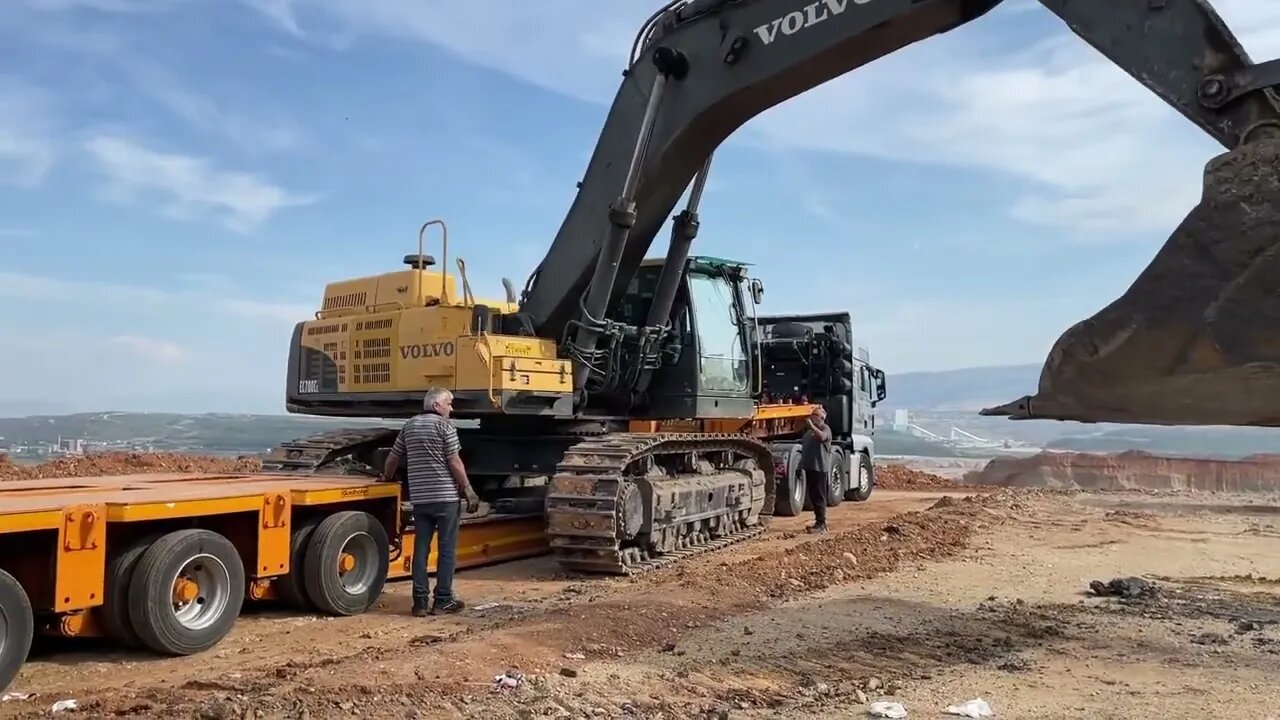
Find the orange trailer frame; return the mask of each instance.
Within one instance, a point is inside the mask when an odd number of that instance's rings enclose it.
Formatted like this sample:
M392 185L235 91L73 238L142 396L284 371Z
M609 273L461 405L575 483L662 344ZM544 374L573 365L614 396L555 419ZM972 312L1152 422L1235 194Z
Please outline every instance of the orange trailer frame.
M0 483L0 603L10 627L19 626L18 642L0 643L0 692L10 683L25 659L32 635L37 632L70 636L120 636L120 624L105 616L128 618L133 611L122 607L129 591L122 586L113 594L111 577L124 577L118 567L132 547L132 564L162 537L200 531L235 554L205 553L237 571L223 577L243 577L244 587L231 592L230 614L238 616L242 601L282 599L312 611L315 604L297 601L297 588L306 586L305 570L329 576L324 581L331 588L359 569L359 554L340 551L334 563L305 569L306 536L329 519L364 520L364 535L386 539L379 555L369 556L383 568L376 580L335 607L331 601L322 610L336 614L362 612L377 598L385 580L411 577L414 533L402 508L399 485L349 476L304 475L155 473L151 474L12 481ZM460 569L540 555L548 551L542 515L464 517L459 533L458 565ZM153 594L171 593L167 599L177 605L198 600L201 590L191 578L175 578L170 587L157 587ZM217 621L224 630L191 651L195 653L219 641L235 618ZM281 593L281 581L293 581L294 593ZM432 542L428 566L435 571L436 545Z

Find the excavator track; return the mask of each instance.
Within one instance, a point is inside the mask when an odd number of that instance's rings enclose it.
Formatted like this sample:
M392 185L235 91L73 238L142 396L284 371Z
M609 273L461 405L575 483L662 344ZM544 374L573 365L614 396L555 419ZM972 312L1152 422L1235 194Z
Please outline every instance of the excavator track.
M764 529L759 519L772 494L772 456L766 444L740 435L692 433L616 433L583 440L569 449L557 467L545 497L550 548L563 568L580 572L627 575L654 570L698 554L718 550L759 534Z
M323 472L350 472L350 467L337 463L342 459L356 454L365 449L391 444L399 430L393 428L345 428L315 434L285 442L269 451L263 459L260 472L276 474L313 474Z

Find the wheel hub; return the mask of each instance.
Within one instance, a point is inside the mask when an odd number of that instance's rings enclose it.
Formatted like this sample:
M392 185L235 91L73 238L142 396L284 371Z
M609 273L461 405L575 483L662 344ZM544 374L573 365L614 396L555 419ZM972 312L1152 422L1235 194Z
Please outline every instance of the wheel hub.
M174 585L172 596L174 604L183 605L191 602L195 600L199 597L199 586L197 582L185 577L179 577Z
M355 569L357 565L357 561L354 555L344 552L339 556L338 565L338 571L343 574L348 573Z
M339 553L337 564L339 579L344 592L354 594L364 593L374 583L378 567L378 545L368 533L359 532L348 537Z
M216 557L209 554L199 554L187 561L174 576L171 583L172 610L178 622L190 629L203 629L216 622L223 614L230 601L231 593L230 570Z

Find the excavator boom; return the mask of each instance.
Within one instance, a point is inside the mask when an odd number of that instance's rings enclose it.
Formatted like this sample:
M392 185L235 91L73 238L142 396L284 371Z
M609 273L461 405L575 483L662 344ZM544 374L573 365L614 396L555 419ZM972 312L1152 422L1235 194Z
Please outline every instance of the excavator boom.
M1222 325L1222 294L1242 280L1257 292L1274 290L1280 269L1254 263L1272 252L1277 188L1269 165L1280 130L1280 109L1270 88L1280 81L1280 63L1254 64L1207 0L1040 0L1076 34L1229 150L1210 171L1204 200L1125 297L1064 335L1047 360L1039 395L983 412L1025 417L1153 423L1274 424L1253 412L1225 412L1216 406L1227 387L1213 380L1242 381L1253 393L1280 388L1280 339L1259 324L1280 314L1265 294L1224 309L1242 308ZM551 246L526 287L518 317L523 332L564 340L573 358L591 358L607 312L626 289L664 221L720 143L747 121L784 101L908 45L969 23L990 11L1001 0L679 0L662 7L644 25L576 197ZM674 265L688 249L673 242L667 261ZM1204 384L1176 400L1163 395L1196 383ZM1259 313L1257 323L1246 319L1249 308Z

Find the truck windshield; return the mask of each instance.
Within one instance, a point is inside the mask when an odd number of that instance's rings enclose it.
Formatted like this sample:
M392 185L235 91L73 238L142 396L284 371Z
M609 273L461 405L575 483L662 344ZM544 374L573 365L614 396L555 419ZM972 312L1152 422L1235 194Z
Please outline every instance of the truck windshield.
M699 365L701 385L704 390L740 393L747 391L749 375L748 361L734 307L734 288L723 278L693 273L688 278L700 349Z

